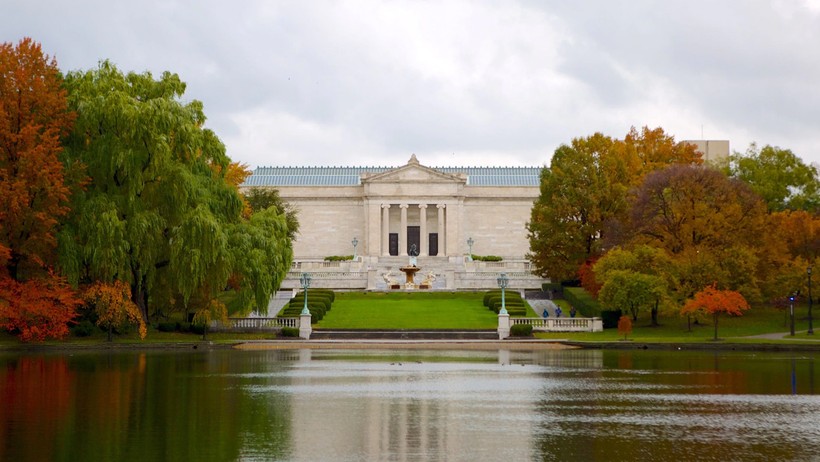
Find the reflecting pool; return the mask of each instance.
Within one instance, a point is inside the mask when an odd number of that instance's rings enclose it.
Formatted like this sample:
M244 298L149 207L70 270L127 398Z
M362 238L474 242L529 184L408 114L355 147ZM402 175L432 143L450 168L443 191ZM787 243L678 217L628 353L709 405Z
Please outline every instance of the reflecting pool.
M764 353L655 351L546 350L532 351L293 350L243 351L219 350L211 351L115 352L79 352L60 354L0 354L0 461L354 461L683 460L716 461L820 460L820 370L815 353Z

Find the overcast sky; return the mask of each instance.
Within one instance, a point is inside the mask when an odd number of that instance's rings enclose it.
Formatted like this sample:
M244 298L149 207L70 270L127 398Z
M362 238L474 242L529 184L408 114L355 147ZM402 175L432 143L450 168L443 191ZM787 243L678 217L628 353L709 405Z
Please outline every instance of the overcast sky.
M230 157L253 167L271 165L403 165L414 152L422 164L433 166L546 166L557 146L598 131L621 139L632 126L661 127L677 139L729 139L732 151L745 151L752 141L789 148L807 162L820 162L820 0L526 1L377 1L156 0L118 1L6 0L0 14L0 41L15 43L26 35L41 43L45 52L56 58L62 71L91 69L107 58L124 71L176 72L188 85L185 98L203 101L209 126L224 141Z

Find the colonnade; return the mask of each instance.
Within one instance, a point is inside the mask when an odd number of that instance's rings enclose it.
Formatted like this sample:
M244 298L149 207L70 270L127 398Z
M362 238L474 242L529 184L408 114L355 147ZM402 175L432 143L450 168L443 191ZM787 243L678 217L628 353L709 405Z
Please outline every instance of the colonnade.
M390 211L392 207L399 207L399 225L397 230L398 238L398 255L407 256L408 241L408 226L419 226L419 256L428 256L430 252L428 237L431 231L428 226L428 214L427 209L432 205L427 203L415 204L402 203L398 204L391 204L383 203L381 207L381 255L386 256L390 255L390 238L391 228ZM437 212L436 220L437 244L437 255L446 255L447 247L447 220L451 220L455 217L448 216L446 204L440 203L435 205ZM419 211L419 223L408 224L408 209L412 207L417 207Z

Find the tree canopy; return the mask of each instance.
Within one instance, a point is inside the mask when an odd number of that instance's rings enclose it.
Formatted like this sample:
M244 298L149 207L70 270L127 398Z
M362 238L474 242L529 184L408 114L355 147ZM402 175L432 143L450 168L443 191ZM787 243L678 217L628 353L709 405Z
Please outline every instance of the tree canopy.
M69 110L56 61L43 54L40 45L27 38L15 45L7 43L0 44L0 326L16 334L25 341L65 336L68 332L67 324L75 317L79 300L74 292L55 271L58 225L68 212L70 190L65 181L65 170L59 159L62 148L59 139L69 131L74 116Z
M535 202L528 225L530 248L529 257L543 276L561 280L574 279L583 263L602 254L602 245L611 229L609 223L621 221L628 210L627 194L630 188L641 183L646 174L672 164L696 164L702 161L692 145L677 143L660 128L652 129L645 127L639 132L633 127L623 140L616 140L598 133L588 137L573 139L570 145L561 145L554 153L550 166L542 171L539 197Z
M149 73L122 73L110 62L102 62L96 69L85 72L72 72L66 77L70 106L78 112L77 122L66 143L66 159L83 165L90 180L86 188L74 196L71 216L61 235L61 264L72 281L127 281L131 286L132 298L147 321L149 300L161 305L166 300L179 298L185 306L194 295L206 304L224 288L229 276L237 270L238 254L234 234L247 232L242 217L243 206L224 146L214 133L204 127L205 117L200 101L181 102L186 87L176 74L165 72L157 80ZM276 245L276 259L254 262L277 276L268 279L277 283L289 268L290 244L282 227L274 229L269 237ZM259 284L270 295L275 288L268 284Z
M766 145L761 150L753 142L744 154L734 153L730 159L730 175L749 184L754 191L762 197L770 211L795 210L806 210L816 214L820 207L820 180L816 166L807 165L790 150Z

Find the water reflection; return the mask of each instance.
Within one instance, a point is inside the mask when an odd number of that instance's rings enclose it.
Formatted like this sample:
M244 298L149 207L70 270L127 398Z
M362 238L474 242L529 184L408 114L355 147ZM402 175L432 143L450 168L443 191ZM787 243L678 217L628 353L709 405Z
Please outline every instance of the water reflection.
M815 355L702 352L605 351L393 351L307 350L120 353L92 353L61 355L0 355L0 460L141 460L189 460L212 461L252 460L339 461L396 460L810 460L820 457L820 399L815 394Z

